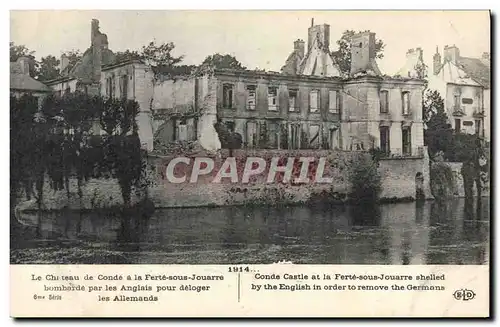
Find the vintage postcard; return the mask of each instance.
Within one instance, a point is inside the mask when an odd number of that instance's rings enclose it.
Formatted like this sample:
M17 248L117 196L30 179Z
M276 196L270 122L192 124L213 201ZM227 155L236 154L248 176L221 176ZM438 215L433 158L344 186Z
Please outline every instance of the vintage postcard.
M10 316L15 317L490 317L490 196L491 88L490 11L117 11L10 11Z

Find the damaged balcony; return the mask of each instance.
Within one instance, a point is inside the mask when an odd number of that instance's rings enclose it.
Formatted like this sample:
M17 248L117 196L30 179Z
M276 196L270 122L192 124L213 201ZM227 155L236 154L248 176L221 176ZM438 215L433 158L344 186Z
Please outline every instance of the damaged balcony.
M465 106L453 106L452 111L452 115L458 117L466 116L465 115Z
M484 113L484 108L482 108L474 107L473 110L473 117L476 118L484 118L485 114Z

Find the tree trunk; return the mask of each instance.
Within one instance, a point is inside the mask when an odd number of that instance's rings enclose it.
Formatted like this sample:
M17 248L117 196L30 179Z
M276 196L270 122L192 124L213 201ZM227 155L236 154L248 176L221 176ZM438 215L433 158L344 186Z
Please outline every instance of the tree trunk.
M79 200L79 217L76 230L77 235L79 235L81 232L82 223L83 217L83 201L82 182L82 178L79 176L77 179L77 184Z

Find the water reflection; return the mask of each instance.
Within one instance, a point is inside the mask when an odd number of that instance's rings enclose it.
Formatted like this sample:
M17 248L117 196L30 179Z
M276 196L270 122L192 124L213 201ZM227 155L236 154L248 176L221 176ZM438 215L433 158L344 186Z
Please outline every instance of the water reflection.
M350 206L238 207L157 210L150 218L133 216L124 221L119 215L90 213L83 214L80 224L80 214L68 212L43 216L41 227L41 232L44 239L69 242L68 256L73 251L88 250L95 256L101 252L112 252L121 256L124 263L180 263L203 264L226 263L270 263L285 260L297 263L324 264L391 264L402 265L437 264L487 264L489 260L489 201L484 197L481 206L475 201L467 203L462 199L445 203L429 202L390 204L378 206ZM33 252L51 250L35 242L14 245L19 253L29 248ZM40 262L40 256L48 260L60 260L47 254L43 256L25 254L23 261ZM24 223L36 223L36 216L24 215Z

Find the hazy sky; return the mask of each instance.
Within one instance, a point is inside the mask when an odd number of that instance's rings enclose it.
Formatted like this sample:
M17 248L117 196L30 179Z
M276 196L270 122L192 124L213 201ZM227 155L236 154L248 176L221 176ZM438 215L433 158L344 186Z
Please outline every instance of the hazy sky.
M345 29L362 30L370 29L386 43L385 58L377 62L384 73L393 74L404 65L406 52L409 48L423 47L425 62L430 66L437 45L441 51L445 44L456 44L463 56L480 57L482 53L490 51L490 28L489 13L485 11L378 11L162 11L101 11L12 11L10 36L13 43L26 45L30 50L36 51L37 58L51 54L59 57L63 51L78 49L83 51L90 46L90 20L96 17L100 22L100 31L108 35L109 48L114 51L122 51L126 49L137 49L155 38L158 42L171 41L175 43L174 55L185 55L184 64L199 64L206 56L217 52L232 54L244 65L251 69L256 68L278 71L293 48L293 41L300 38L307 42L307 31L313 17L316 24L330 24L331 50L336 50L336 41Z

